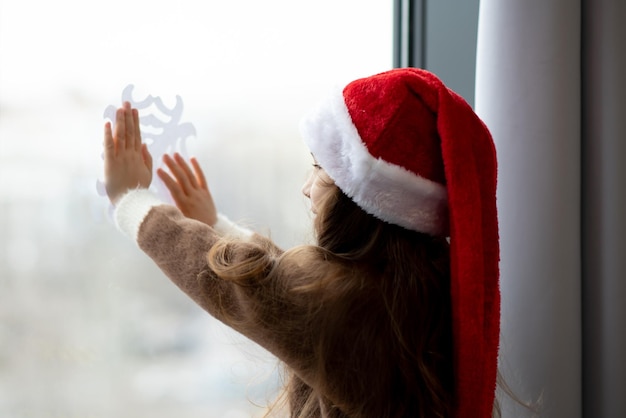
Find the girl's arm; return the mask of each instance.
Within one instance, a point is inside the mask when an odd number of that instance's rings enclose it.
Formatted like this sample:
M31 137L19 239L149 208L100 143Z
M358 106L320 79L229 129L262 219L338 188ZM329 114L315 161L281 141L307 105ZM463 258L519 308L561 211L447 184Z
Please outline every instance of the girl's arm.
M129 103L125 103L117 112L115 126L112 130L110 122L105 125L104 153L105 159L105 181L107 194L116 207L115 218L118 228L135 241L139 246L177 286L203 308L218 319L260 344L280 358L288 362L293 358L293 353L302 351L303 339L295 338L296 348L277 332L276 328L258 315L263 311L270 317L292 316L298 312L286 312L284 308L289 304L275 304L263 310L256 309L272 299L272 289L282 288L276 283L265 281L262 289L251 289L234 282L220 279L207 267L207 252L224 235L231 235L243 240L255 239L251 231L238 227L224 217L217 214L201 170L194 163L195 177L179 156L164 159L176 181L164 172L159 172L159 176L165 181L180 209L164 204L148 190L152 179L152 159L141 139L137 110L131 108ZM194 216L203 211L208 213L208 217ZM185 216L185 210L190 217Z
M217 230L200 221L186 217L178 208L161 203L149 190L132 190L120 199L115 211L115 220L118 227L123 233L133 239L137 244L178 287L212 315L216 310L212 307L211 294L200 277L207 275L208 271L206 256L210 248L223 236ZM247 235L251 236L251 232L247 230ZM231 232L226 228L225 233Z
M285 297L284 277L280 275L270 276L270 280L262 279L251 285L243 285L234 281L221 279L208 267L207 253L222 236L218 231L204 223L184 216L176 207L160 204L148 190L133 190L121 198L115 212L116 221L120 229L136 241L138 245L176 285L206 311L219 320L262 346L297 370L302 368L298 365L300 356L311 348L310 331L302 326L291 327L291 332L286 332L284 321L292 322L303 315L302 306ZM235 230L238 239L250 241L265 239L240 228ZM223 217L217 224L230 222ZM233 257L247 257L244 252ZM304 379L307 373L301 373Z

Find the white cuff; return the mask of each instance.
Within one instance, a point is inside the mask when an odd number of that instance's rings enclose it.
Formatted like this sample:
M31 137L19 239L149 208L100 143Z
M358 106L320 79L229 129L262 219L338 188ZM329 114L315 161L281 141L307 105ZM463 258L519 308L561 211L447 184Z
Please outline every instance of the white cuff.
M117 228L127 236L137 242L139 229L144 219L153 207L164 204L155 194L147 189L140 188L129 191L120 199L115 208L114 217Z
M253 235L253 231L246 228L240 226L233 222L224 215L218 213L217 217L217 221L212 228L217 232L222 235L241 239L245 239L249 238Z

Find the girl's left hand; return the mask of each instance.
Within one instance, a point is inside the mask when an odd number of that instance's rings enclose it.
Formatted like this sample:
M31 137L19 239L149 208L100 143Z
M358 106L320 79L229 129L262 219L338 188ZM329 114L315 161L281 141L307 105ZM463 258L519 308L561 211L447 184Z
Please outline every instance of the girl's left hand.
M148 188L152 180L152 158L147 149L146 144L142 144L138 113L137 109L132 109L129 102L125 102L122 108L117 110L115 126L113 132L109 121L105 124L104 147L104 166L105 186L107 194L112 203L116 204L121 197L129 190L137 188Z

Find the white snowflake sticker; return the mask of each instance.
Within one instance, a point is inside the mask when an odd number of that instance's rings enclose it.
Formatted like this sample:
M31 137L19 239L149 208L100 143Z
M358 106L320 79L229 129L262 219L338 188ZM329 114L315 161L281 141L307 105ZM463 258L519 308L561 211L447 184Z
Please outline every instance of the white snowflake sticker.
M181 97L177 95L175 104L173 108L166 107L161 98L150 95L139 101L133 99L133 94L134 85L130 84L123 89L122 96L122 102L129 101L132 107L138 110L142 138L153 158L154 165L153 170L153 180L150 188L158 197L164 201L172 203L172 199L165 185L156 174L156 170L163 166L162 159L163 155L177 152L187 159L186 140L190 137L195 137L196 131L194 125L188 122L182 123L183 102ZM119 106L109 105L104 112L104 118L114 123L116 111ZM98 180L96 186L99 195L106 196L105 186L103 180Z

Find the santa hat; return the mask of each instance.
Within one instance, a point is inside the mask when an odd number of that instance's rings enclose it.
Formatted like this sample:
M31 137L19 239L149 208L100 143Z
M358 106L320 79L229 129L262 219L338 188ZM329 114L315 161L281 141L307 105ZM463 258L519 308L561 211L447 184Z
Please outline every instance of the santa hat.
M302 121L301 130L305 142L318 162L341 190L365 211L389 223L432 235L450 237L452 315L455 387L455 409L457 417L491 417L496 385L500 306L498 277L499 247L495 197L496 187L496 157L492 138L487 128L463 99L448 88L433 74L422 69L404 68L393 70L351 82Z

